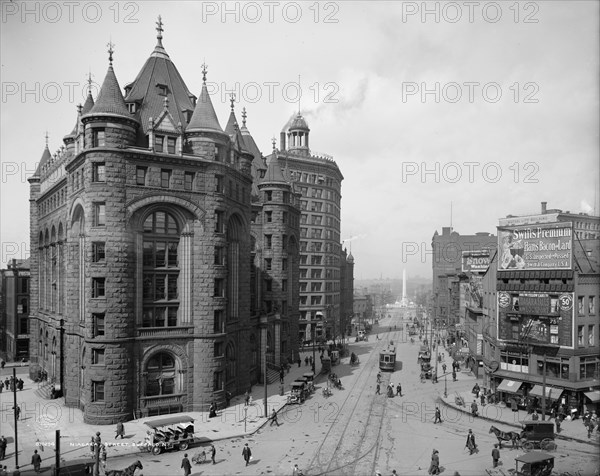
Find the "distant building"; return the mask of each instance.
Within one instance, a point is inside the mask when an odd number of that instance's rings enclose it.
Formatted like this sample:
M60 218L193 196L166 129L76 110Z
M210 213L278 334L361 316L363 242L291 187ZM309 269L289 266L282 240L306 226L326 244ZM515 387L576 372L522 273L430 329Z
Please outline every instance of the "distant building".
M450 227L443 227L440 235L436 230L432 239L432 261L433 281L432 286L433 306L433 319L434 325L447 327L451 334L464 327L464 301L461 309L461 281L463 252L471 252L491 250L495 250L497 243L496 237L492 233L482 232L471 235L461 235Z
M23 260L12 259L8 264L8 268L0 271L0 305L2 309L0 324L0 356L7 361L19 361L23 359L29 360L30 328L29 316L30 308L30 274L29 259Z

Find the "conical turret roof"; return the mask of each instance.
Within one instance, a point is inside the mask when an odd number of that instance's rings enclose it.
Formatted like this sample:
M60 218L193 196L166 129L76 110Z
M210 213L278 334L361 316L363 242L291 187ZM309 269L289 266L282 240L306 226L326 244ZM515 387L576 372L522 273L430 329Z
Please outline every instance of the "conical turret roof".
M191 119L185 132L189 132L210 131L223 133L223 130L220 125L207 89L205 81L203 82L201 94L197 102Z
M34 175L35 176L39 177L41 174L41 172L45 166L51 159L51 154L48 147L48 144L46 143L43 153L40 159L39 164L36 171Z
M88 94L85 102L82 108L82 115L86 114L91 110L94 105L94 101L91 92L91 90L88 90Z
M114 71L111 62L97 98L93 106L86 116L105 115L120 116L135 120L135 119L129 112L127 107Z
M270 157L267 166L267 170L264 177L261 182L262 184L269 183L288 183L284 176L277 157L277 154L274 152Z

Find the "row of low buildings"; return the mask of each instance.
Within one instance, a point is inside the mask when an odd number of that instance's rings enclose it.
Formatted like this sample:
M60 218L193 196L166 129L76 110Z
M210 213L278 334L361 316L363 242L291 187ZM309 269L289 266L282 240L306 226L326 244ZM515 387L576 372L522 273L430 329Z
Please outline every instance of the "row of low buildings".
M313 155L309 148L309 127L300 113L294 114L282 131L279 147L264 157L246 126L246 113L238 123L233 98L226 128L221 127L207 89L204 67L200 97L191 93L162 44L162 25L159 19L156 46L133 82L121 89L113 67L111 46L109 67L96 100L89 94L85 105L79 106L74 128L54 155L46 147L36 172L30 179L30 235L31 245L27 327L25 334L11 324L0 346L6 359L29 358L32 378L46 374L64 394L66 405L83 408L86 423L107 424L137 416L206 409L212 400L224 400L226 392L238 394L266 378L282 364L298 358L300 341L338 334L352 314L354 258L343 249L340 241L341 172L332 157ZM28 348L20 348L11 332L29 338Z
M433 236L433 321L440 326L447 324L458 355L462 355L473 372L483 379L485 387L492 389L505 401L513 399L524 405L533 402L540 404L545 386L547 406L562 404L571 411L581 412L589 408L597 409L600 398L600 366L598 334L600 327L598 304L600 297L600 259L598 245L600 234L600 217L548 209L543 201L541 213L527 216L509 216L499 220L498 236L483 234L461 236L449 229ZM443 247L453 248L454 254L444 253Z

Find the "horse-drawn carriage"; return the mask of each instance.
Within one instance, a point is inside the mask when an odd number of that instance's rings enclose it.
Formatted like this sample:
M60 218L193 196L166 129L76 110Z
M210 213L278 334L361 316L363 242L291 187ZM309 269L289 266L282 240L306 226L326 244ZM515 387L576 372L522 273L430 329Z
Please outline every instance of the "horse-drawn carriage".
M523 430L520 435L521 443L522 448L526 451L531 451L537 448L539 448L544 451L551 451L555 450L557 446L555 442L554 423L546 421L528 421L526 422L521 422Z
M299 404L303 403L307 396L306 382L297 380L291 383L291 391L287 401L288 404Z
M529 452L515 458L516 469L508 469L512 476L550 476L554 467L554 457L544 452ZM519 470L519 463L523 464Z
M147 432L147 436L144 447L147 451L151 452L155 455L160 455L163 451L176 450L180 450L185 451L194 441L194 419L188 416L183 416L164 418L145 422L144 424L152 429Z
M308 392L310 393L314 393L315 389L314 381L315 375L313 372L308 372L303 374L303 376L301 380L304 380L306 384Z

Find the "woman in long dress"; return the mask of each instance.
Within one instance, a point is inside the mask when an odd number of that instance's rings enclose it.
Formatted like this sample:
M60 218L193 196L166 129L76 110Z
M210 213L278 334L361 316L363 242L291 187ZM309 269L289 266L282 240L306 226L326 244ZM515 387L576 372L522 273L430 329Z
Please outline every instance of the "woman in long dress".
M434 449L432 453L431 462L430 467L428 471L428 474L432 475L436 475L440 473L439 464L439 454L438 450Z

